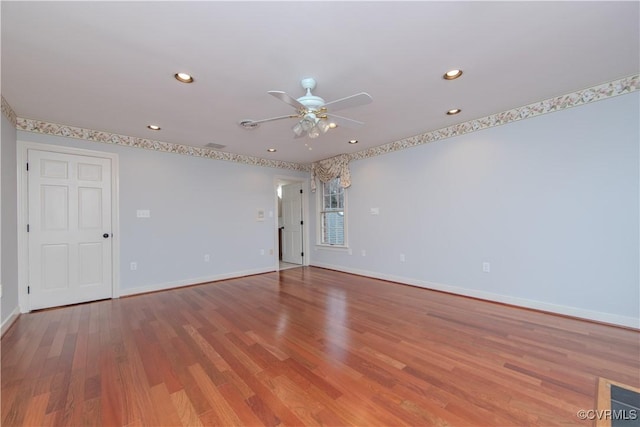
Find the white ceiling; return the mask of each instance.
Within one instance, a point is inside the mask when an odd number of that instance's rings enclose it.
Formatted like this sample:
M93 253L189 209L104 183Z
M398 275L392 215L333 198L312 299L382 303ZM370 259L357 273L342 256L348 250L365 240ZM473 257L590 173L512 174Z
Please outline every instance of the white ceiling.
M301 163L365 149L635 74L639 72L639 1L626 2L307 2L20 2L2 1L2 94L19 117L199 147L211 143L227 145L222 151ZM319 82L314 94L330 101L364 91L373 96L373 103L337 113L366 123L357 131L339 127L315 140L293 138L293 119L266 123L249 132L236 124L243 119L260 119L292 113L294 109L266 93L270 90L283 90L295 98L304 95L299 80L310 75ZM462 68L465 74L456 81L444 81L441 74L452 68ZM190 85L178 83L172 76L179 71L191 73L197 81ZM457 117L444 115L451 108L463 109ZM157 133L145 128L152 122L163 128ZM272 154L265 151L272 146L279 151ZM355 137L360 144L346 144ZM312 152L304 146L311 141Z

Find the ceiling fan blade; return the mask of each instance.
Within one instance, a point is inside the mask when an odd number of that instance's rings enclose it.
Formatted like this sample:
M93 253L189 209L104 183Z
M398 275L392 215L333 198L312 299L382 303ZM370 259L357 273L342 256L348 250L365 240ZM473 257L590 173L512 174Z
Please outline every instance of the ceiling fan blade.
M338 111L343 109L350 108L371 103L373 100L369 94L365 92L362 92L357 94L350 96L326 103L323 107L327 107L328 111Z
M295 115L285 115L287 116L282 116L264 119L258 120L249 120L243 121L240 123L247 122L247 124L256 124L273 121L284 119L292 118L296 118L299 116Z
M327 114L327 121L332 122L341 127L344 127L354 129L361 127L365 123L333 114Z
M296 99L291 97L291 96L286 93L282 91L268 91L269 94L292 106L298 110L304 110L305 106Z

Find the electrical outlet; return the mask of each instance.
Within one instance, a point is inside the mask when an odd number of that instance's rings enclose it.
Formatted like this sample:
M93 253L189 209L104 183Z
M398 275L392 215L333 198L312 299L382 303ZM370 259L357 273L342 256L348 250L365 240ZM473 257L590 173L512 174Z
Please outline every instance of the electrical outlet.
M137 262L131 262L130 265L130 270L133 271L137 270Z
M274 250L271 248L269 251L269 255L273 255L274 254Z
M210 254L205 254L204 257L204 262L208 262L206 263L210 262Z
M348 254L351 255L353 254L353 251L350 247L348 250Z
M490 263L488 262L483 262L482 265L482 271L486 273L490 273Z
M265 255L265 250L263 249L260 250L260 255Z
M361 252L361 256L365 257L366 255L366 250L362 249Z
M400 254L400 260L401 262L405 262L406 261L405 256L404 254Z

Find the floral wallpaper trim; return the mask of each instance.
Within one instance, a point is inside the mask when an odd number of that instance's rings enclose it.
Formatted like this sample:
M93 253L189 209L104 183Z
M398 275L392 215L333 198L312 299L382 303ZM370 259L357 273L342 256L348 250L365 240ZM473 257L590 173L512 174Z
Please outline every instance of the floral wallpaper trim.
M15 126L16 126L17 121L17 117L15 113L3 96L0 96L1 100L1 106L2 114L4 114L7 119Z
M197 147L128 136L64 125L29 119L17 118L17 126L18 130L86 140L91 141L159 151L234 162L250 165L301 171L308 171L310 166L297 163L266 159L238 154L224 152L202 147Z
M633 92L640 88L640 75L635 75L592 87L568 94L533 103L528 105L440 129L353 153L349 155L350 160L359 160L401 150L415 146L493 127L577 106Z
M396 141L349 154L349 160L359 160L401 150L412 147L529 118L637 91L640 87L640 75L634 75L564 95L537 102L513 109ZM19 130L127 146L213 159L230 161L245 164L307 172L311 171L311 164L304 164L266 159L218 151L210 149L133 137L28 119L18 118L2 96L2 112Z

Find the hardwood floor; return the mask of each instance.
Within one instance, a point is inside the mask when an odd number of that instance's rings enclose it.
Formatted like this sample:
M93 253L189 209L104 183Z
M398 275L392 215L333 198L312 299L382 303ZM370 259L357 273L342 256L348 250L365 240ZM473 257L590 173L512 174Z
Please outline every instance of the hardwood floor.
M1 380L2 426L125 425L129 426L270 425L397 426L401 425L466 426L540 425L544 426L593 425L593 420L579 420L576 411L595 409L599 376L640 388L640 332L540 313L322 269L307 267L174 290L32 313L21 316L2 339Z

